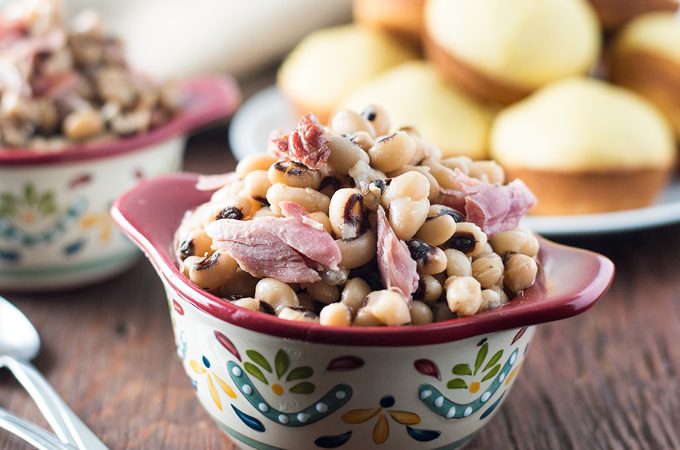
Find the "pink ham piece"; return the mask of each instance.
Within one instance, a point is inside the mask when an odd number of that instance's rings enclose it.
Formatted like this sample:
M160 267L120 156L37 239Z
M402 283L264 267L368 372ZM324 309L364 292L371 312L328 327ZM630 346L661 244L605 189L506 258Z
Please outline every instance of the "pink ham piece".
M215 190L228 185L240 179L240 176L235 172L230 172L225 174L211 175L200 175L197 183L195 187L197 190L206 191Z
M275 130L269 135L268 149L268 153L278 158L285 157L305 165L313 169L318 169L325 165L330 155L329 141L325 135L325 131L315 115L310 113L302 117L297 126L289 135L284 135L281 130Z
M377 231L377 255L378 265L383 285L388 289L393 288L399 289L404 296L409 298L413 292L417 289L418 285L419 276L417 272L417 264L411 257L410 252L407 246L403 241L399 240L392 229L384 210L381 205L378 210Z
M272 156L281 160L289 158L288 151L288 135L284 135L283 131L280 129L275 129L270 133L267 148L268 153Z
M219 247L225 249L239 264L242 269L256 277L271 277L289 283L312 283L321 279L318 273L307 265L327 267L333 270L338 270L337 264L342 260L340 250L331 235L324 230L320 230L293 217L276 218L272 217L264 217L260 219L243 221L224 219L213 222L205 229L207 233Z
M295 219L302 223L306 224L320 231L325 230L322 224L314 220L304 207L292 202L283 201L279 203L279 207L284 217L291 218Z
M467 176L458 169L455 169L455 176L451 177L453 182L465 192L465 206L466 220L475 224L490 237L501 231L512 230L516 228L520 220L537 201L536 197L522 181L517 179L506 185L490 184Z

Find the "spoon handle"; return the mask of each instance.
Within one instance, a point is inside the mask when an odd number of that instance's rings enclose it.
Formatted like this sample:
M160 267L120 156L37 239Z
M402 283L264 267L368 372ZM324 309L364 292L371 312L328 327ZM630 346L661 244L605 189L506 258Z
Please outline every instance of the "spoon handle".
M61 440L80 450L109 450L97 437L75 414L61 398L38 370L28 362L20 358L7 355L0 355L0 367L4 366L10 369L34 400L47 421Z
M78 450L69 444L62 443L57 436L51 433L35 424L0 407L0 427L16 435L40 450Z

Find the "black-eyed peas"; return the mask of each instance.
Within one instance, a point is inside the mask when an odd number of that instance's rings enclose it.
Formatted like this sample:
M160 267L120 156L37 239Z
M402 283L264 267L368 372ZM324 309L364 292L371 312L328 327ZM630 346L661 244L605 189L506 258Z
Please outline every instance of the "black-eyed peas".
M311 188L301 188L284 185L283 183L276 183L269 188L267 192L266 198L269 203L272 210L276 212L280 212L279 203L283 201L293 202L303 207L308 212L320 211L328 214L329 210L330 198L323 194Z
M514 254L509 256L505 264L504 284L514 292L517 293L529 287L534 281L536 277L538 268L535 260L527 255L519 254Z
M319 315L319 323L323 325L334 326L349 326L352 324L354 316L354 311L349 306L342 303L332 303L323 307Z
M374 131L377 135L383 135L387 134L390 128L390 120L388 115L386 111L381 106L375 105L370 105L362 112L362 116L370 123L372 124Z
M189 278L200 287L207 291L216 291L233 277L238 267L238 263L224 250L218 250L210 255L206 255L196 262L189 265Z
M482 305L482 291L480 283L474 277L468 276L463 277L452 277L448 279L445 284L446 294L446 299L450 310L461 316L468 316L476 314Z
M260 301L268 303L278 315L285 307L299 307L300 305L296 292L286 283L272 278L263 278L257 283L254 297Z
M329 218L332 229L336 237L343 239L349 239L357 237L360 232L363 219L364 205L364 198L358 190L350 188L344 188L337 190L331 199L329 210Z
M349 174L349 169L354 166L357 162L361 160L368 164L370 161L368 154L360 147L345 136L339 135L329 136L330 155L327 164L338 173L346 175Z
M336 115L330 127L323 130L328 140L310 135L310 140L295 144L288 154L284 146L277 147L278 159L268 155L257 155L244 159L236 169L240 177L214 193L210 201L186 216L178 232L177 252L182 270L203 287L237 305L294 321L316 322L331 326L373 326L422 324L467 316L505 304L532 284L536 278L539 240L521 226L511 231L497 232L491 239L463 213L443 204L457 200L456 195L444 190L452 189L465 195L452 179L455 168L482 182L502 183L505 174L498 164L461 157L442 159L439 149L423 141L415 130L406 128L388 136L389 121L382 108L366 108L363 115L345 111ZM283 216L279 205L284 200L305 208L287 208L286 214L331 237L339 250L340 261L331 267L317 262L296 247L306 239L292 240L304 263L319 275L296 283L252 276L236 265L227 281L197 280L196 269L221 252L225 241L212 241L203 229L215 220L260 221L264 230L278 232L275 226L293 223L271 220ZM407 296L384 276L384 267L408 256L413 278L417 276L417 289ZM378 218L381 207L387 215L390 231L409 249L409 254L395 252L394 239L377 239ZM319 165L304 153L318 151L329 158ZM248 224L223 222L221 227L248 230ZM296 157L315 165L314 169L295 161Z
M310 188L315 190L319 188L322 180L322 176L318 170L311 169L303 164L288 160L284 160L275 162L268 170L268 175L271 185L279 183L289 186L301 188Z
M391 172L399 169L408 163L412 158L415 152L416 146L415 142L406 132L399 131L395 133L378 139L373 146L368 151L370 159L371 165L381 172Z

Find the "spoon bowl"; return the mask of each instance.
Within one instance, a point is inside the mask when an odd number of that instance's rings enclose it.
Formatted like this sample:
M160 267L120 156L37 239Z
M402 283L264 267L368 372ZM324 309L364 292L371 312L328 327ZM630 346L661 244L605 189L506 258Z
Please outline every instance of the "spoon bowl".
M26 316L7 300L0 296L0 355L8 355L22 358L26 360L32 360L37 354L40 347L40 339L38 333Z

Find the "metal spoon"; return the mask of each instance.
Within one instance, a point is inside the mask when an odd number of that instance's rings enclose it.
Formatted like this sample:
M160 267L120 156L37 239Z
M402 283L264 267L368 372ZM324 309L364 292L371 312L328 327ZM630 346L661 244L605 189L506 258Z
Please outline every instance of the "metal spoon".
M0 427L9 431L31 444L39 450L77 450L76 448L59 440L57 436L51 433L35 424L0 407Z
M82 450L108 450L92 431L80 420L59 396L43 376L28 361L37 354L40 346L40 340L37 332L28 319L15 307L4 298L0 296L0 367L8 367L17 379L27 390L60 440Z

